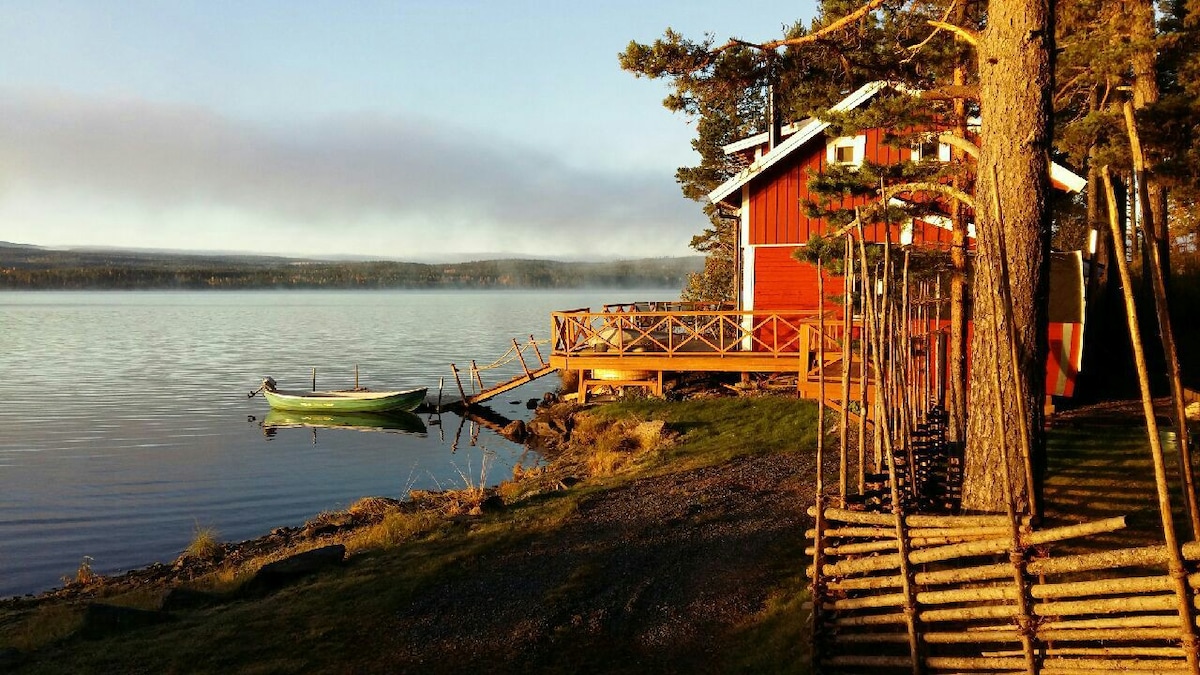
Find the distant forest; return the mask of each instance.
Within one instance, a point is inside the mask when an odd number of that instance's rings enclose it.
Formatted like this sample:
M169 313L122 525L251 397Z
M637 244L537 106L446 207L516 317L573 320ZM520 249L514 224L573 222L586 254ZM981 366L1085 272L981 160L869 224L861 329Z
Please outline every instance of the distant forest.
M459 263L429 264L387 261L325 261L261 256L226 256L126 251L53 250L36 247L0 244L0 289L463 289L467 288L534 289L597 287L614 288L683 288L689 275L703 268L703 257L656 258L607 262L563 262L544 260L493 260Z

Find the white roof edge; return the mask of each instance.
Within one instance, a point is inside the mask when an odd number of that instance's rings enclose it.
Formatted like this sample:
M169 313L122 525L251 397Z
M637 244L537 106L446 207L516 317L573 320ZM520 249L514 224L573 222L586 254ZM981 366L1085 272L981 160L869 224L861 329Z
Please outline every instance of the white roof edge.
M728 155L741 150L749 149L768 142L769 137L767 132L762 132L723 146L722 147L724 154ZM785 136L792 135L810 120L806 119L784 125L781 130L781 134Z
M765 155L728 180L708 194L709 201L714 204L720 202L754 177L758 175L788 155L792 151L812 138L829 126L829 122L823 122L818 118L811 118L803 124L797 132L779 145L771 152ZM864 103L890 83L880 80L867 83L847 96L830 108L830 112L842 112L853 109Z
M760 158L710 192L707 196L711 204L719 203L743 185L782 159L830 125L815 117L801 123L795 134L778 145L774 150ZM906 93L917 94L921 92L902 85L880 80L865 84L828 109L832 112L843 112L857 108L888 85ZM1052 162L1050 168L1050 178L1060 183L1073 192L1081 192L1088 182L1065 167ZM767 136L763 133L723 147L729 148L760 138L759 143L764 142ZM740 147L753 147L757 142Z
M1055 162L1051 162L1050 169L1050 178L1055 181L1059 182L1073 192L1081 192L1087 185L1087 180Z
M732 143L722 146L722 150L724 154L728 155L741 150L750 148L768 142L768 132L761 132Z

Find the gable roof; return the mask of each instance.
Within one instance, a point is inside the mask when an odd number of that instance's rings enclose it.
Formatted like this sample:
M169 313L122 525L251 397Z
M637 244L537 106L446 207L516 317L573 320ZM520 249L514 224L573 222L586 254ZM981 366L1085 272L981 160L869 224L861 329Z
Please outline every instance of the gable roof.
M762 132L723 146L722 147L724 154L729 155L744 150L752 149L759 146L769 143L769 136L768 132ZM789 136L795 133L806 125L812 118L805 119L782 126L780 132L781 136Z
M778 145L775 149L758 159L710 193L708 197L711 203L718 203L755 177L825 130L830 124L817 118L811 118L798 129L794 134ZM864 85L830 108L830 112L840 112L854 109L871 98L889 84L885 81L876 81Z
M829 124L815 117L802 122L794 134L778 145L775 149L759 158L708 194L709 201L714 204L721 202L743 186L828 128ZM829 112L843 112L854 109L864 104L885 88L890 86L899 90L914 93L906 87L886 81L875 81L864 85L829 108ZM1073 192L1080 192L1086 185L1088 181L1053 161L1050 168L1050 179ZM755 146L750 142L753 138L760 143L765 142L766 134L759 134L725 146L727 153Z

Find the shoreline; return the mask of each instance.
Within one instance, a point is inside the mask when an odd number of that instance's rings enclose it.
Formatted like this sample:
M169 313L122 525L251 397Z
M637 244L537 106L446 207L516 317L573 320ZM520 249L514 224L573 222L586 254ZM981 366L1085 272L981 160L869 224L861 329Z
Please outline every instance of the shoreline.
M770 672L780 656L801 659L802 572L793 563L803 552L806 518L796 504L810 502L814 406L785 396L709 398L676 402L638 400L586 410L542 451L549 463L489 490L413 493L411 501L371 500L298 528L285 528L251 541L327 552L339 537L346 545L332 565L266 589L247 574L195 575L201 568L158 566L28 600L0 604L0 666L24 673L120 671L226 673L252 665L263 672L495 672L578 672L580 663L610 663L616 672L695 671L719 662L745 672ZM746 424L755 416L775 420L770 425ZM368 535L386 545L364 547ZM197 582L162 582L189 576Z
M232 567L243 575L251 568L311 549L345 542L363 530L379 524L388 516L434 510L443 512L450 521L477 517L502 507L495 499L503 484L518 481L550 483L549 489L566 489L561 479L553 478L552 461L538 448L539 442L528 430L546 407L538 407L529 422L508 419L494 411L466 413L468 419L474 416L514 442L520 443L542 455L548 463L527 470L517 465L518 475L497 481L496 485L432 490L410 490L404 499L376 496L362 496L345 509L321 512L299 525L273 527L266 534L236 542L218 542L210 555L201 558L185 551L168 563L158 561L112 574L95 573L87 579L63 577L64 584L41 591L0 597L0 609L20 609L60 601L86 601L147 588L190 584ZM575 415L581 408L568 403L547 414L552 418L564 419ZM506 434L498 426L501 419L511 425ZM577 479L567 477L566 483L573 484ZM361 552L353 549L350 556Z

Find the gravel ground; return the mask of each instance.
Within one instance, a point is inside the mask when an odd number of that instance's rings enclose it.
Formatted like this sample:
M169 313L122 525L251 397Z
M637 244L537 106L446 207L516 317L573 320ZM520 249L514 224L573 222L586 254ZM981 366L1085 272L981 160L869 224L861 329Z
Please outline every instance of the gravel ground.
M473 560L460 576L421 591L388 628L389 644L378 668L392 672L464 672L476 669L491 673L542 672L729 672L721 651L727 637L762 610L766 598L804 563L784 556L793 555L810 520L803 512L812 501L813 456L806 454L751 456L718 466L645 479L591 496L561 529L522 548L505 547Z

